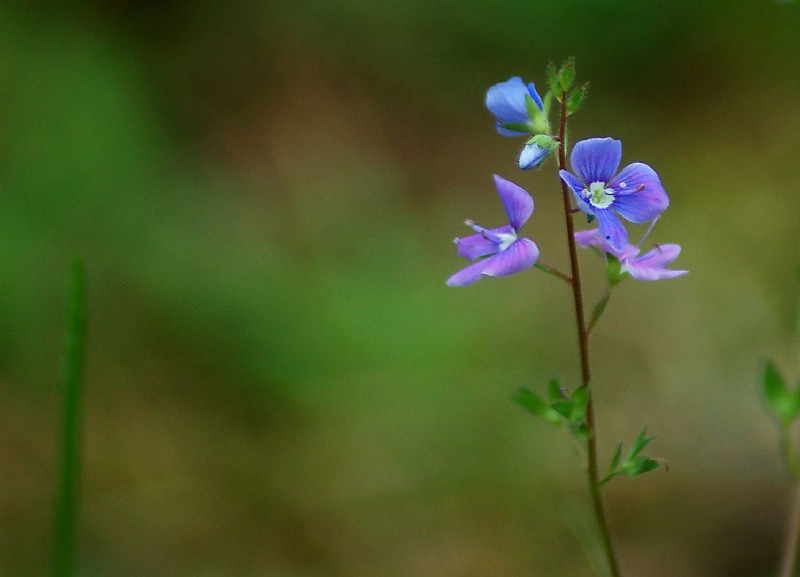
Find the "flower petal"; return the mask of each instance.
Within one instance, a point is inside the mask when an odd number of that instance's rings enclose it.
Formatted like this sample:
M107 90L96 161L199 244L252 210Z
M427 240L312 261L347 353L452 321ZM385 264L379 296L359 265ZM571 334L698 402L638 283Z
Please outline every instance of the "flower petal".
M677 258L681 251L680 245L674 244L666 244L658 246L641 257L630 259L626 261L624 267L632 277L638 280L657 280L681 276L689 272L685 270L675 270L664 268Z
M501 122L498 121L496 124L496 129L499 134L503 136L513 137L520 136L525 136L530 134L527 132L522 132L508 129L503 127Z
M536 244L532 240L525 238L520 238L503 251L483 261L485 265L481 274L488 276L507 276L527 269L533 266L538 258L539 254L539 250Z
M681 247L676 244L661 244L635 260L643 266L656 267L663 267L673 262L680 255Z
M591 229L575 232L574 237L579 246L586 248L595 247L607 253L607 244L600 233L599 229L595 228L596 229Z
M654 218L663 212L669 206L669 199L656 172L649 166L643 163L634 163L624 168L609 185L615 192L613 207L620 215L632 222L638 223L645 222Z
M472 260L498 252L499 248L498 244L487 238L481 233L464 237L456 238L457 252L459 256ZM514 230L510 225L506 225L495 229L491 229L487 232L494 234L513 234Z
M466 286L474 283L481 279L485 264L489 260L495 257L490 257L490 258L473 263L451 276L446 283L449 286Z
M495 174L494 178L497 189L510 223L510 224L516 232L521 228L531 215L534 209L534 202L532 196L526 191L517 185Z
M608 244L612 251L622 252L628 244L628 235L626 229L615 215L609 209L597 209L594 214L596 215L601 235Z
M594 210L590 203L583 197L582 192L586 187L575 175L565 170L560 170L559 174L561 178L569 187L573 192L577 203L577 207L584 212L591 215L595 214Z
M523 170L539 167L548 156L550 152L546 149L541 147L536 144L526 144L520 154L518 161L519 167Z
M523 123L529 121L526 107L525 98L530 92L520 77L513 77L507 81L496 84L488 89L485 100L486 108L502 123Z
M622 152L622 145L620 140L608 138L594 138L581 141L575 144L570 157L571 166L575 172L585 183L600 182L608 183L614 176L621 160Z

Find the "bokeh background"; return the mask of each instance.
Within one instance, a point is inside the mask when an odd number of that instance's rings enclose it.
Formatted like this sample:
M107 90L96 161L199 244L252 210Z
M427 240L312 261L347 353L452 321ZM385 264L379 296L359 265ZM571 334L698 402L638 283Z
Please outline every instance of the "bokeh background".
M610 135L623 140L624 163L642 160L656 167L673 201L650 240L684 245L678 265L692 272L679 280L622 284L592 339L602 458L607 463L618 440L630 442L645 424L659 437L649 453L669 460L669 471L616 481L606 490L611 520L625 575L707 577L774 575L790 492L777 454L777 431L762 407L755 383L762 358L773 357L794 383L799 376L797 326L800 190L800 4L764 0L742 2L550 0L368 2L363 0L97 1L78 2L3 2L0 17L0 576L40 576L48 571L58 456L60 381L67 279L71 258L81 254L88 268L89 336L78 562L81 576L448 577L593 574L579 543L589 521L580 458L563 432L532 419L509 400L518 385L541 387L556 373L572 386L578 376L570 295L559 282L536 271L453 290L443 281L462 265L451 243L467 217L492 227L504 221L490 175L498 173L533 191L537 210L526 228L548 263L567 268L554 164L523 175L514 164L521 141L498 137L482 101L487 87L516 74L544 86L545 64L575 55L580 80L592 82L587 106L572 121L573 139ZM603 291L598 261L582 255L590 299Z

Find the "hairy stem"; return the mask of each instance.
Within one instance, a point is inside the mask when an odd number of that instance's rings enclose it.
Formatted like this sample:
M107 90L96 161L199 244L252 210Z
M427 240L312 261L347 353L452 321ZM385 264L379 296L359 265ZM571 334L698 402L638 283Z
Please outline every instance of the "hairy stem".
M589 430L587 441L587 449L588 463L587 470L590 494L594 512L600 534L603 549L608 564L611 577L620 577L620 572L615 552L611 541L610 532L601 493L601 486L598 471L597 440L589 352L589 330L586 323L577 248L574 236L573 208L569 189L566 183L561 179L561 185L570 261L573 297L579 344L582 385L587 388L588 398L586 413L586 423ZM558 152L559 169L566 170L567 97L565 93L561 100L561 106L559 130L559 140L562 144Z

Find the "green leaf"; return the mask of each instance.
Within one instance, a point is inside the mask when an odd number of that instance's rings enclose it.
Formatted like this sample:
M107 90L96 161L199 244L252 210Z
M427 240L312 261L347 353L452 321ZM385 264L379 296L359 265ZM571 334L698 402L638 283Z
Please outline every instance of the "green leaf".
M522 387L517 392L512 399L518 404L536 416L548 422L556 424L562 421L561 416L555 411L536 393L526 388Z
M554 377L550 379L548 387L550 401L553 402L561 401L566 399L563 386L560 377Z
M800 399L797 392L793 393L787 389L784 378L772 362L768 361L765 366L762 383L763 385L763 392L768 406L784 425L787 426L794 420L800 411Z
M609 473L613 473L618 468L622 454L623 444L619 442L619 444L613 458L609 468Z
M570 431L573 436L580 440L585 440L590 436L590 431L588 425L584 422L570 422L568 426Z
M554 64L550 62L547 68L548 85L553 96L560 102L563 96L564 90L560 83L559 74Z
M645 427L640 433L634 442L629 453L629 458L635 457L637 455L645 448L657 438L656 436L647 437L647 427Z
M561 70L559 71L558 78L560 85L564 91L569 91L573 84L575 77L575 62L573 58L569 58L562 66Z
M576 390L571 399L574 405L575 417L576 420L580 419L581 420L585 419L588 402L588 388L584 386Z
M640 475L649 472L653 471L661 466L661 462L654 459L647 458L643 458L638 461L638 465L636 469L636 475Z
M570 115L578 111L583 104L585 100L589 84L587 83L572 91L569 95L567 101L567 114Z
M574 410L574 403L570 400L565 400L563 401L556 402L551 405L552 409L565 418L571 421L573 420L572 417Z

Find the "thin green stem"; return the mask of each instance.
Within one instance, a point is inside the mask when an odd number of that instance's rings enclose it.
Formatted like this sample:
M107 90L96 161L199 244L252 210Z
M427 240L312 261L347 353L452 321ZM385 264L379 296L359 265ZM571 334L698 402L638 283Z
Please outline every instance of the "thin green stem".
M54 577L71 577L74 573L74 550L78 504L78 484L80 465L81 427L81 404L85 346L85 275L82 261L76 258L73 263L70 282L65 351L64 358L63 407L61 470L54 539L52 573Z
M781 429L782 452L787 469L792 480L793 492L793 502L787 528L780 565L779 577L793 577L796 563L798 548L798 540L800 540L800 467L798 463L793 442L791 426L785 424Z
M587 472L591 499L604 553L607 561L611 577L620 577L620 571L611 540L607 518L601 492L601 486L598 471L597 439L589 353L589 332L585 318L582 289L573 218L573 209L569 188L561 178L561 185L570 262L572 283L571 283L578 335L582 383L587 389L588 397L586 412L586 422L589 432L587 439ZM558 151L559 169L566 170L567 116L567 97L565 93L561 100L561 108L559 130L559 140L562 144Z
M785 463L790 476L793 481L800 481L800 469L795 452L792 436L791 427L785 425L781 427L781 447Z
M587 329L586 328L587 334L591 335L591 333L605 311L611 296L611 287L608 286L603 296L594 307Z
M793 504L785 539L779 573L779 577L793 577L796 563L798 546L798 541L800 538L800 480L795 480L793 484Z
M544 263L540 259L535 263L534 267L548 274L555 276L569 284L572 284L572 279L567 275L556 268L552 266L548 265Z

